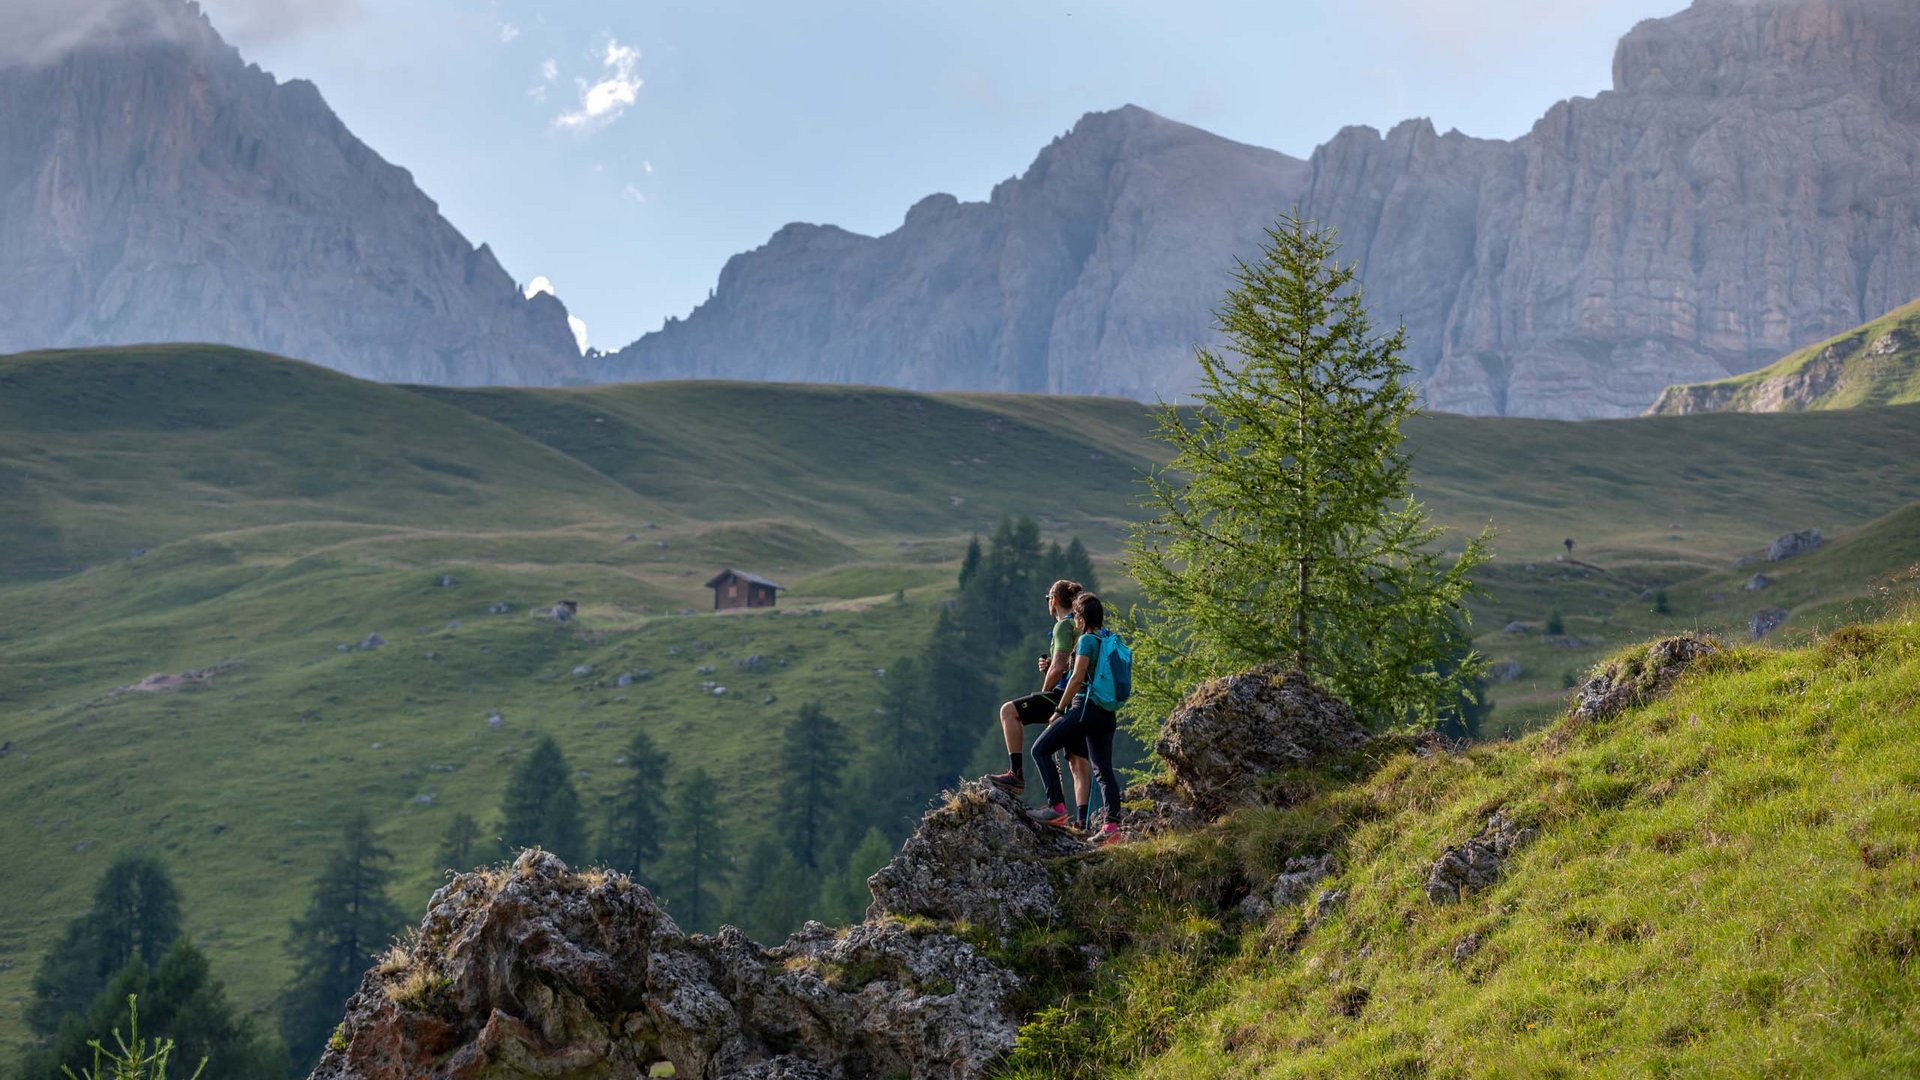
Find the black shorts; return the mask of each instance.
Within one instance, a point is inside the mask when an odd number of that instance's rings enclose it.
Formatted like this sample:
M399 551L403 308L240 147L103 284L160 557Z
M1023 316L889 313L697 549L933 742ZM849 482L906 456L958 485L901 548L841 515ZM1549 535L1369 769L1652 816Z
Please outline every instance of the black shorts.
M1059 697L1057 693L1036 692L1014 699L1011 703L1019 720L1023 725L1042 724L1048 723L1058 707Z

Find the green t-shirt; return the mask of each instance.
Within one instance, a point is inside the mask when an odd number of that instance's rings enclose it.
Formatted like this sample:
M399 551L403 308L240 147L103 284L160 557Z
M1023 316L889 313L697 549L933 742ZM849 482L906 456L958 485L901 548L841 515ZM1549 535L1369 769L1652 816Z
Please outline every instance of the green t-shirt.
M1075 629L1073 616L1069 615L1058 618L1051 632L1051 647L1049 651L1049 658L1056 654L1073 652L1075 645Z

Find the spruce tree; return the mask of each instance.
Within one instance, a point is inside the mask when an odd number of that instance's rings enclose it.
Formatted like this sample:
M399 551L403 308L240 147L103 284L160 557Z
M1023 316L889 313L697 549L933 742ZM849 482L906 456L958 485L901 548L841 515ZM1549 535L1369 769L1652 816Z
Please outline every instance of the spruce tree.
M161 861L148 856L124 856L113 861L97 883L90 910L71 921L46 955L35 978L26 1018L33 1033L43 1036L55 1034L63 1017L86 1008L116 974L135 958L150 966L158 964L180 934L181 915L177 890Z
M387 895L392 853L379 845L368 815L359 813L346 822L341 844L316 880L307 911L292 923L288 949L295 961L295 980L281 1000L280 1031L297 1068L312 1066L342 1015L344 1005L374 957L402 928L406 920Z
M983 558L983 553L979 537L975 535L969 541L958 576L958 585L962 590L966 589L980 568Z
M823 881L818 905L822 919L836 925L847 925L860 921L872 898L867 879L884 867L894 854L895 847L878 828L869 828L861 842L852 852L843 868Z
M644 731L635 731L625 753L625 772L609 808L598 851L598 859L607 866L643 879L646 871L660 856L667 815L664 793L668 758Z
M786 726L779 756L778 807L777 827L787 849L802 868L812 870L819 867L828 839L828 825L837 818L842 775L848 755L843 728L816 703L803 705Z
M1080 583L1086 591L1099 593L1099 582L1090 554L1078 536L1073 536L1065 552L1063 577Z
M1431 724L1444 703L1460 698L1482 664L1478 657L1443 671L1448 627L1465 613L1470 572L1489 558L1490 534L1483 532L1450 560L1437 551L1441 531L1414 497L1400 424L1417 410L1402 330L1374 336L1353 267L1338 265L1333 234L1288 216L1267 232L1268 243L1257 261L1239 264L1218 320L1233 358L1200 348L1198 409L1161 408L1157 434L1174 448L1174 459L1148 479L1155 517L1134 529L1126 563L1146 599L1134 622L1136 729L1149 745L1160 718L1198 681L1271 660L1305 672L1375 725Z
M437 861L442 868L463 871L471 868L480 851L481 831L473 816L460 812L453 818L444 834L437 855Z
M573 784L571 770L556 740L544 734L510 776L504 803L501 834L509 853L537 846L571 864L584 856L586 847L579 795Z
M670 841L662 879L662 891L677 922L690 931L712 929L709 919L718 919L723 886L729 875L726 832L719 819L719 793L711 776L697 766L679 780L672 799Z
M770 838L764 838L754 845L743 868L734 906L734 919L755 941L780 942L801 925L818 893L818 877L801 866L792 854Z
M152 968L136 955L81 1012L64 1018L51 1045L30 1056L21 1072L22 1080L61 1080L68 1068L78 1075L92 1060L91 1039L114 1047L113 1030L126 1028L129 994L138 997L141 1030L159 1040L174 1042L172 1061L185 1067L183 1076L205 1059L201 1080L258 1080L287 1073L287 1056L278 1043L258 1030L250 1019L235 1015L220 982L213 978L207 956L186 940L178 940Z

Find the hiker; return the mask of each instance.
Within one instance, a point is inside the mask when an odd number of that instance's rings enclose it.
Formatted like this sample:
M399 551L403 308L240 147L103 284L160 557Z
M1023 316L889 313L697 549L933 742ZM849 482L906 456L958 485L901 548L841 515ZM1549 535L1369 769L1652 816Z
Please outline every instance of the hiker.
M1033 743L1032 755L1046 792L1046 804L1030 812L1036 822L1063 827L1071 824L1052 754L1059 750L1078 746L1097 774L1105 807L1105 821L1094 842L1104 845L1123 840L1120 826L1122 815L1119 786L1111 758L1118 720L1113 709L1096 702L1094 691L1105 664L1108 693L1113 694L1114 678L1130 683L1130 656L1116 637L1104 629L1104 605L1096 595L1082 591L1073 604L1074 621L1080 634L1075 646L1072 674L1062 694L1064 709L1053 715L1046 729ZM1115 700L1123 702L1128 691L1122 687ZM1124 675L1114 670L1128 664Z
M999 714L1010 767L1006 772L990 775L985 779L1016 796L1024 795L1024 725L1047 723L1059 706L1077 636L1073 613L1074 600L1085 591L1079 583L1065 579L1053 582L1044 596L1054 623L1049 636L1049 651L1040 657L1041 687L1038 691L1002 704ZM1090 790L1090 764L1077 747L1068 750L1068 767L1073 777L1079 819L1086 819Z

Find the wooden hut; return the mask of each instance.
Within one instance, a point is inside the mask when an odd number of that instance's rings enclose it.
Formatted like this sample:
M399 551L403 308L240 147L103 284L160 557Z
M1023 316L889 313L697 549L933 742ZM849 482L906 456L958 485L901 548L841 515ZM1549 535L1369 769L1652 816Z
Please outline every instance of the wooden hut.
M785 587L760 576L728 568L708 581L705 586L714 589L714 610L719 611L746 608L774 607L776 602L776 592Z

